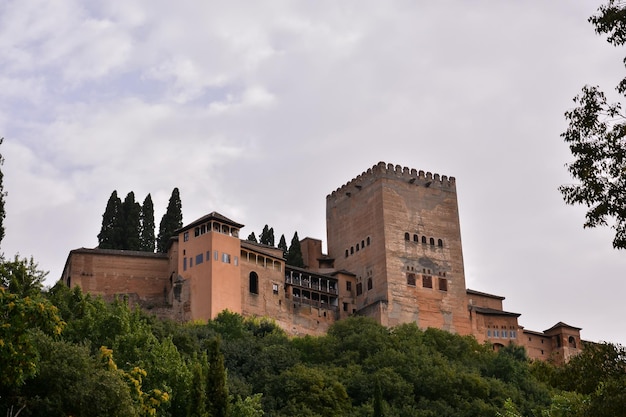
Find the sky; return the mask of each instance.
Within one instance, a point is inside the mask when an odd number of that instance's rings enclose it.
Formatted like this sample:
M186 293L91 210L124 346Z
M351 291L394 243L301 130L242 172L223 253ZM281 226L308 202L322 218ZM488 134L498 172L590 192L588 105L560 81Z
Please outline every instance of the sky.
M6 202L6 235L0 247L5 257L33 257L48 274L48 286L59 280L70 249L96 246L106 202L114 189L123 199L131 190L141 202L149 192L154 202L157 226L174 187L179 187L185 224L214 210L244 225L242 236L260 233L266 223L289 242L294 234L326 240L325 196L381 161L456 178L467 288L504 296L504 309L522 314L518 322L529 330L544 331L560 321L581 328L582 339L626 344L626 279L626 252L612 249L612 229L583 229L585 207L566 206L557 187L573 182L564 166L573 159L560 135L566 128L564 112L573 107L572 99L585 84L598 85L615 101L614 88L624 75L624 50L609 45L586 20L602 3L593 1L384 1L199 1L3 0L0 4L0 132Z

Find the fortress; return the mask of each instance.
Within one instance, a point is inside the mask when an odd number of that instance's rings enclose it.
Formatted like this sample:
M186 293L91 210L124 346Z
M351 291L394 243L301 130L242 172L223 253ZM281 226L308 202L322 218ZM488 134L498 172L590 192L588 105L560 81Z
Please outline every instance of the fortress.
M464 335L473 335L479 342L490 341L496 348L511 343L524 346L531 358L563 362L581 349L580 329L561 322L542 332L524 329L518 322L520 314L504 311L503 306L504 297L467 289L465 279L455 179L381 162L326 196L327 254L322 254L322 240L307 237L300 242L305 268L287 265L281 249L239 239L242 225L216 212L210 213L184 226L171 238L166 254L128 251L80 248L70 251L61 279L70 287L80 286L84 291L110 298L121 294L156 315L182 321L211 319L225 309L247 316L269 316L291 335L323 334L332 323L353 314L369 316L386 327L413 322L421 328L433 327Z

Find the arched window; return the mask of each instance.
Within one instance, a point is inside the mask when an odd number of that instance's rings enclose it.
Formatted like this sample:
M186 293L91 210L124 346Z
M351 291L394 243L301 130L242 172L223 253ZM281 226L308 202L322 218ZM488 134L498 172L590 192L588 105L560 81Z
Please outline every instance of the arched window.
M431 237L430 240L430 245L435 245L435 241L434 238Z
M413 241L417 243L418 241L419 243L419 238L417 234L414 234L413 237Z
M349 251L347 248L345 251L345 257L347 258L349 255Z
M363 249L365 247L365 243L363 239L361 242L361 249Z
M354 254L354 247L351 247L350 250L350 254Z
M576 341L574 337L573 336L569 336L568 341L569 347L576 348Z
M442 239L438 239L437 245L440 247L443 247L443 243Z
M404 235L404 237L405 241L409 241L410 239L410 235L407 231Z
M370 245L370 237L367 237L366 240L367 247L368 246Z
M252 271L249 275L249 292L254 294L258 294L259 293L258 284L258 275L256 272Z
M421 240L423 244L426 244L427 243L427 239L426 236L422 236Z

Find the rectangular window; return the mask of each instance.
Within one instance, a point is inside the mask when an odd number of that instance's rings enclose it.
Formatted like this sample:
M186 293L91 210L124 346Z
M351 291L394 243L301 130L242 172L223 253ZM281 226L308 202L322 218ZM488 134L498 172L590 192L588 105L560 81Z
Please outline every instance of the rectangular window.
M183 258L183 270L186 271L187 267L187 258L185 258L187 257Z
M193 257L190 257L189 260L189 266L190 268L193 267Z
M507 338L508 336L508 332L506 330L502 330L501 333L501 337L503 338Z
M279 290L279 288L278 284L274 283L272 285L273 294L278 294Z
M197 255L196 256L196 262L195 260L196 265L202 264L204 260L204 256L203 254L199 254Z
M499 332L498 330L494 330L494 336L495 338L499 338Z
M432 277L427 275L423 275L422 277L423 285L424 288L432 288Z
M239 257L238 256L234 256L234 265L237 266L238 266L239 261Z
M344 302L343 305L343 311L346 312L348 311L348 303Z
M211 253L212 252L208 251L206 253L206 260L208 263L211 259Z
M487 337L490 338L491 336L491 330L489 330L491 329L487 330Z
M361 295L363 291L362 287L362 283L357 283L356 288L356 290L357 296Z
M230 255L226 253L223 253L222 256L222 262L226 263L230 263L231 262L230 257Z
M515 330L511 330L513 331L510 331L510 337L514 339L517 338L517 335Z
M445 278L439 278L439 290L443 291L447 291L448 289L447 283L447 279Z
M348 291L352 291L352 283L351 281L347 281L346 284L346 290Z
M407 276L407 285L414 286L416 285L416 278L415 274L411 273L408 273Z
M217 261L219 260L219 255L217 250L215 250L214 253L214 260Z
M189 240L189 232L184 232L183 237L183 239L185 242Z

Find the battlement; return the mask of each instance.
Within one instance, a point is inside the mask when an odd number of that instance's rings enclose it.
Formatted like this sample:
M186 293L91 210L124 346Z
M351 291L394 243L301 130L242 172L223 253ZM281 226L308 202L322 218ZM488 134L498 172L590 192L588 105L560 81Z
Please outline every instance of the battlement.
M372 183L380 178L391 178L400 179L417 186L432 187L456 191L455 184L455 178L424 171L386 163L382 161L356 177L327 196L327 199L336 197L344 194L349 195L353 192L359 190L363 187Z

